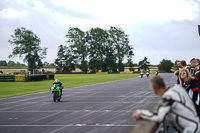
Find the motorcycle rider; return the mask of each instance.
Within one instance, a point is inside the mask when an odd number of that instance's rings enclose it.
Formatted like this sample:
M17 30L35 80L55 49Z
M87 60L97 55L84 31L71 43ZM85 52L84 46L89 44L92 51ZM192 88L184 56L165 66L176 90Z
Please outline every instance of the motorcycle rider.
M142 79L144 74L142 70L140 74L141 76Z
M62 97L62 92L63 88L62 83L57 79L56 79L53 84L53 85L56 84L60 87L61 95Z
M147 70L146 74L147 76L148 79L150 73L148 69Z

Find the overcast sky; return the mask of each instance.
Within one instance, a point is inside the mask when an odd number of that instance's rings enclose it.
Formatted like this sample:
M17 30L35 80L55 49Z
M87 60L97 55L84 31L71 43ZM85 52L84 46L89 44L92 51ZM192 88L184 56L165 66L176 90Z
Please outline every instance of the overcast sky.
M29 0L0 0L0 60L10 60L19 61L22 63L23 60L18 58L10 59L7 58L11 53L14 46L9 44L8 41L16 28L23 27L33 31L41 40L41 47L48 47L46 59L42 60L53 63L56 57L57 57L58 47L61 44L65 45L66 40L65 35L70 27L77 27L84 31L88 30L95 27L99 27L105 29L109 29L110 26L117 26L123 28L128 35L129 35L130 43L134 48L134 52L135 56L133 58L134 63L137 63L146 56L152 64L158 64L163 59L169 59L174 62L177 59L184 59L189 63L190 58L200 58L200 39L198 32L197 25L200 24L200 0L97 0Z

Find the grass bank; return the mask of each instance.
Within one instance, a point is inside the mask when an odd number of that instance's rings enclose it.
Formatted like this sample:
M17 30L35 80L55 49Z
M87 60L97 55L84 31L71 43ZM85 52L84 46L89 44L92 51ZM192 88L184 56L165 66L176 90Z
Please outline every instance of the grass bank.
M64 88L70 88L79 86L88 85L99 83L107 82L132 78L139 76L139 74L57 74L56 76L55 74L55 79L59 79L63 84ZM18 96L22 95L35 93L40 92L49 91L50 87L52 86L53 80L46 80L48 81L29 82L0 82L0 98L4 98Z

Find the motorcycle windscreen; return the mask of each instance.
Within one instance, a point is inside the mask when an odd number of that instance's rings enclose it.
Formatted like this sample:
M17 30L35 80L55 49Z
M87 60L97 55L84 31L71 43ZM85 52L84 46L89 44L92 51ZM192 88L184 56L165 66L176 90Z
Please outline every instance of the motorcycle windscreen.
M198 25L198 29L199 35L200 37L200 25Z

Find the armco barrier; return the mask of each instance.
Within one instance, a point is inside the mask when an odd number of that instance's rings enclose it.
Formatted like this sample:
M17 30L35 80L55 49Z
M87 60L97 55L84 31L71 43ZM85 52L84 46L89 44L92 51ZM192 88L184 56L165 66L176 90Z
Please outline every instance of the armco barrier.
M47 76L45 75L33 75L35 76L30 76L30 81L38 81L47 80Z
M25 75L15 75L15 82L25 82L26 80L25 79Z
M47 75L0 75L0 82L28 82L35 81L50 80L54 80L54 74L51 74Z
M54 80L54 75L53 74L51 75L36 75L26 76L26 82L36 81L49 80Z
M50 74L52 75L47 75L47 80L54 80L54 76L55 78L54 74Z
M15 82L15 76L13 75L3 75L5 76L0 76L0 82Z

